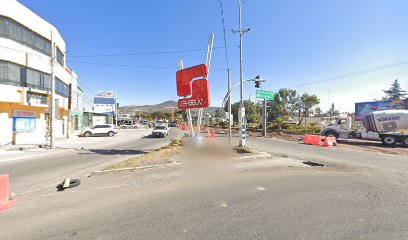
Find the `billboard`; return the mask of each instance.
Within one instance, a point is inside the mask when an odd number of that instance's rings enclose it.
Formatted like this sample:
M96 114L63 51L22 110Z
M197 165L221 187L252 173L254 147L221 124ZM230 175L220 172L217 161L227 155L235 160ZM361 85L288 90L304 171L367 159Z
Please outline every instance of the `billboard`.
M115 95L113 91L99 91L94 99L93 111L94 113L109 114L113 115L116 111L116 102Z
M394 109L407 109L408 111L408 98L404 100L391 100L385 101L367 102L355 103L355 121L363 121L364 116L376 111Z
M115 97L114 92L112 91L98 91L97 96L98 97L113 98Z

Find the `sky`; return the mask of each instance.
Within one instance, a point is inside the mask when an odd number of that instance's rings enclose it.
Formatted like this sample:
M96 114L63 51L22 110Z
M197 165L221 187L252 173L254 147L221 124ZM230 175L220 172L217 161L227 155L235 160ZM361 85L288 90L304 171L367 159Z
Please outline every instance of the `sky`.
M243 52L244 80L260 75L268 81L262 84L262 90L276 90L280 88L294 88L300 93L316 94L320 100L320 107L326 111L332 101L341 112L354 112L354 102L369 101L383 97L382 90L387 89L395 79L399 79L404 89L408 91L408 14L408 0L243 0L243 27L252 29L243 38ZM177 100L175 76L179 59L183 60L185 67L204 63L209 33L215 33L215 43L209 77L211 92L211 106L220 106L227 91L227 69L219 0L119 0L115 1L95 0L53 0L19 0L26 6L58 28L67 43L67 65L77 73L89 99L99 90L117 90L119 105L132 105L155 104L169 100ZM239 82L239 35L232 33L231 29L238 29L238 0L222 0L225 23L228 56L233 84ZM255 100L255 85L251 82L244 85L244 98ZM239 94L237 90L233 95L233 101L239 101Z

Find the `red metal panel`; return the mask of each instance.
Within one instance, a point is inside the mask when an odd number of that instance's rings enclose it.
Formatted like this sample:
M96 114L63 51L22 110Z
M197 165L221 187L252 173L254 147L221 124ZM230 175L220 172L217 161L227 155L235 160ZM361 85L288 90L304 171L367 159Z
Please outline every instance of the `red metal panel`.
M208 72L208 68L205 64L201 64L196 66L195 66L177 71L176 74L177 93L179 97L184 97L192 95L192 82L194 78L202 77L207 76Z
M210 96L209 83L207 79L199 79L201 80L196 80L192 82L192 96L189 98L180 99L178 102L178 108L181 109L202 108L208 107L210 104Z

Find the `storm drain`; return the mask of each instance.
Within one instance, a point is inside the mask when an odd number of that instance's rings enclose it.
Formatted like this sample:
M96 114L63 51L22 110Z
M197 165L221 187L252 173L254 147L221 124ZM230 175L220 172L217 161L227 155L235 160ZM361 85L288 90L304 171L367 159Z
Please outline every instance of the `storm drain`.
M325 165L323 164L322 164L314 162L308 161L304 161L303 164L315 167L321 167Z

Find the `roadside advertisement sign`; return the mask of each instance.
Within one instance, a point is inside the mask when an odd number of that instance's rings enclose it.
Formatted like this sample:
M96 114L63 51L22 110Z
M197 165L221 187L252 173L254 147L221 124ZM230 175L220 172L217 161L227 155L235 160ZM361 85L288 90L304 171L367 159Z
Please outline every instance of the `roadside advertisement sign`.
M210 99L209 82L205 77L208 73L208 67L204 64L203 64L177 71L176 75L177 93L179 97L186 97L178 100L178 109L185 109L204 108L210 106ZM194 80L192 79L201 78L202 79Z
M112 91L98 91L97 96L98 97L114 98L114 92Z
M36 111L34 110L19 110L15 109L17 110L13 110L13 117L31 117L36 118Z
M96 97L94 97L94 101L93 110L94 113L107 114L114 114L116 111L116 102L115 95L113 91L99 91Z
M34 131L36 128L36 118L30 117L14 117L13 120L13 127L15 132L30 131Z
M268 100L274 100L274 93L270 91L260 90L256 90L256 98Z
M355 121L363 121L364 117L365 116L373 112L382 110L399 109L407 109L408 111L408 99L404 99L406 100L395 100L383 101L369 102L365 102L355 103Z

